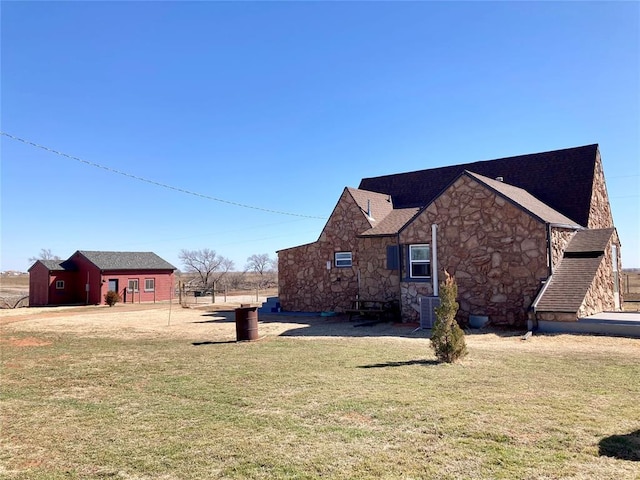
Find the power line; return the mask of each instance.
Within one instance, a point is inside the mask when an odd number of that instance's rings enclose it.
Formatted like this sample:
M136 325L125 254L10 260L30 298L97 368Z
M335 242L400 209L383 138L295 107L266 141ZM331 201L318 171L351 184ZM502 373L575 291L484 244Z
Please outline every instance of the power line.
M70 155L19 137L0 131L0 135L46 151L84 164L126 177L171 190L205 199L239 207L261 211L269 213L305 218L326 220L325 217L306 215L276 210L235 202L199 193L173 186L128 173L106 166Z

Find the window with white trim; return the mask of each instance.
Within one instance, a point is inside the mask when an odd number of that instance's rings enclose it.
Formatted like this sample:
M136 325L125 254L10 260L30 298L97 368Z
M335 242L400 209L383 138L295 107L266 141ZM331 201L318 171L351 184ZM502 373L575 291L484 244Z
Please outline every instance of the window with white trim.
M135 291L133 292L138 292L139 285L138 284L138 279L129 279L128 282L128 291L130 292Z
M56 280L55 288L59 290L64 289L65 284L64 280Z
M409 245L409 258L410 278L431 278L431 269L430 246L427 244Z
M145 285L144 290L147 292L151 292L155 290L155 279L153 278L147 278L149 279L145 279Z
M352 265L352 252L335 252L335 261L334 263L336 267L351 267Z

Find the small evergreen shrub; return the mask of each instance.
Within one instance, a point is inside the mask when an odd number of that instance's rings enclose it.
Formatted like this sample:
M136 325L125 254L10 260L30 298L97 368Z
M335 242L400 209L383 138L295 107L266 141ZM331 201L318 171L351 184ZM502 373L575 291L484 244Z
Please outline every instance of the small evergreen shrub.
M121 300L120 296L117 292L109 290L105 295L104 298L105 299L105 303L111 307Z
M452 363L468 354L463 330L460 327L455 319L459 306L458 302L456 301L458 290L457 284L454 279L445 269L445 279L440 285L440 295L441 302L440 306L435 308L436 321L432 330L431 339L431 345L434 350L436 356L441 362Z

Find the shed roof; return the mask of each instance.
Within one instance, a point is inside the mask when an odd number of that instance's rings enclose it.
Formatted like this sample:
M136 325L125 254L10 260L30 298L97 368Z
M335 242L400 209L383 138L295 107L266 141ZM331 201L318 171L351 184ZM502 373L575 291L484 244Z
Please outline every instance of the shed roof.
M578 232L573 238L565 250L565 254L580 253L597 252L601 253L605 251L614 231L614 228L607 228L603 229L591 229Z
M50 271L73 271L76 269L74 264L67 260L38 259L29 269L29 271L38 263L40 263L46 267Z
M549 284L535 306L537 311L545 311L577 313L604 257L604 252L614 232L613 228L584 230L576 232L565 251L565 255L553 274Z
M97 267L103 270L174 270L177 268L152 252L122 252L100 251L87 251L79 250L78 252L86 258Z
M362 179L358 188L391 195L395 208L421 207L429 204L458 176L466 170L491 178L502 177L505 183L524 189L545 204L581 225L588 225L589 212L596 161L598 154L598 144L592 144L578 147L443 167Z

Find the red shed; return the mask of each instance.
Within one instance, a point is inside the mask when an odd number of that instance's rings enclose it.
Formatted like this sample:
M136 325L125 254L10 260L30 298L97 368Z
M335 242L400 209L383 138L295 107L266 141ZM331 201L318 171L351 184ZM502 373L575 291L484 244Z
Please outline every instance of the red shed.
M163 301L171 299L174 281L175 267L152 252L117 252L95 251L77 251L66 261L39 260L29 269L30 277L30 293L29 302L30 306L70 304L104 304L104 295L110 290L118 292L123 302L132 303Z

